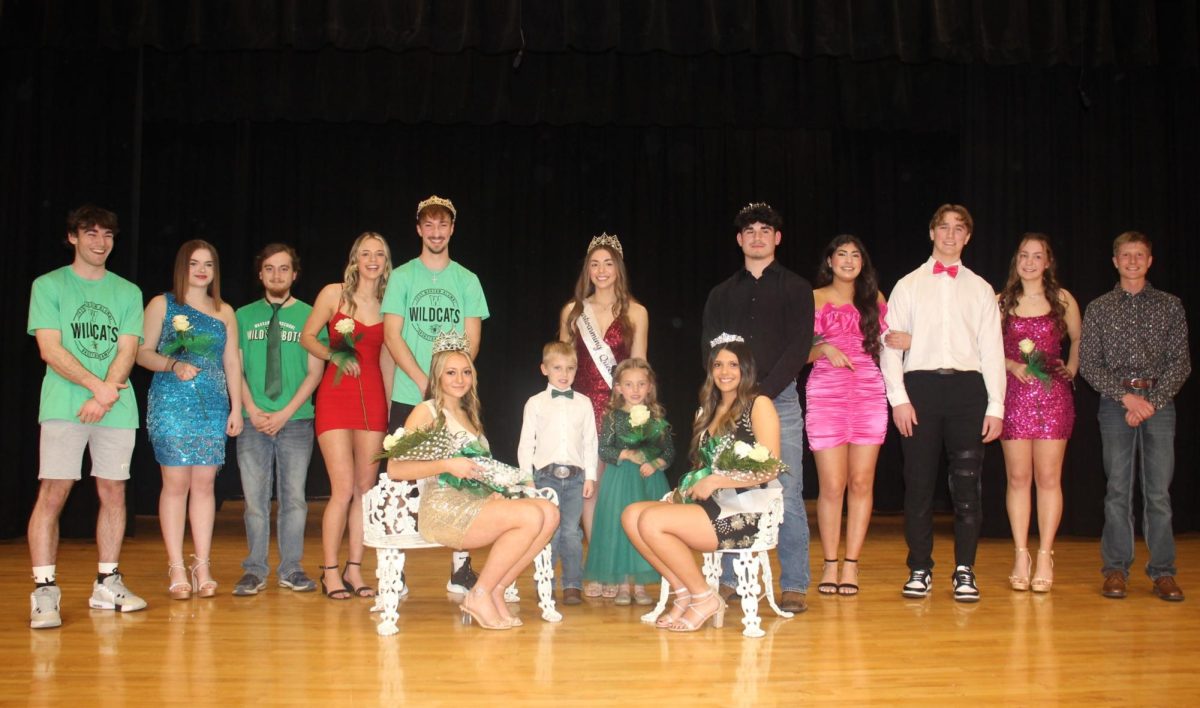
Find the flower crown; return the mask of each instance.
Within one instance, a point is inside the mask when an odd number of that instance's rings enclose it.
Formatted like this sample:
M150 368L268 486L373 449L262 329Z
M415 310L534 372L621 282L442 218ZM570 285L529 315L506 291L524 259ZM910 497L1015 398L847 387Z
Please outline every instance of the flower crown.
M592 238L587 249L587 254L599 247L606 247L612 249L623 258L623 248L616 234L610 235L603 231L602 234Z
M744 338L736 334L725 333L723 332L715 338L710 341L710 348L714 348L722 344L734 342L739 342L744 343Z
M469 352L469 343L467 337L463 334L452 331L442 331L437 334L434 340L432 350L432 354L437 354L441 352Z
M743 207L739 212L739 215L743 214L747 212L761 208L772 209L771 205L765 202L752 202Z
M445 208L452 214L452 220L456 219L456 210L451 200L435 195L433 195L423 201L419 202L416 213L418 219L422 210L430 206L440 206Z

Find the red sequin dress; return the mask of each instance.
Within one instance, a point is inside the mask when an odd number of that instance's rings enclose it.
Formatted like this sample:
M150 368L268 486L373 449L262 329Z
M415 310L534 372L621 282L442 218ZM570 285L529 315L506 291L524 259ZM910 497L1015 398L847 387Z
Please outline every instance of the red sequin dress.
M1045 439L1065 440L1070 438L1075 418L1072 389L1069 383L1053 371L1061 358L1061 337L1053 316L1049 314L1032 317L1007 316L1003 338L1005 357L1011 361L1024 362L1018 343L1024 339L1030 339L1045 358L1047 371L1050 375L1048 384L1036 379L1024 384L1008 373L1002 440Z
M335 386L336 367L331 363L327 363L322 380L316 393L314 431L317 436L329 430L345 429L354 430L386 431L388 410L380 364L380 354L384 341L383 322L368 326L338 311L327 325L331 347L339 347L344 337L334 328L341 319L351 319L355 324L355 334L363 334L354 347L359 352L360 376L343 375Z
M574 344L578 362L578 368L573 388L587 396L591 401L594 411L597 433L601 430L601 425L611 394L611 389L599 372L580 335L576 332ZM631 356L629 346L624 340L624 335L619 321L614 319L602 337L611 349L618 364Z

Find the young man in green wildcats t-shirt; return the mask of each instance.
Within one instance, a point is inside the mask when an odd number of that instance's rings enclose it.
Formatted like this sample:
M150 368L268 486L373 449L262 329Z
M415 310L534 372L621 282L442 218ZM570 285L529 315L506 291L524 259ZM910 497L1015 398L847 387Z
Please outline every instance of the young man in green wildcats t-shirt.
M273 486L278 489L277 537L280 557L277 573L278 585L301 593L316 590L316 583L304 573L301 563L307 511L305 489L314 436L312 396L323 374L323 363L300 346L299 335L313 308L292 296L291 289L300 271L300 260L292 246L272 242L256 256L256 270L264 288L264 298L239 308L236 313L242 362L245 425L236 445L245 504L244 517L249 553L242 565L245 573L232 590L235 596L255 595L267 585L271 498Z
M60 627L60 591L55 581L59 516L73 484L81 478L83 451L88 447L100 505L96 530L99 564L89 607L127 612L143 609L147 603L126 587L117 568L125 527L125 491L139 418L136 399L128 381L143 331L142 293L137 286L105 269L119 227L116 214L93 205L83 205L68 214L66 240L75 255L71 264L42 275L32 283L27 332L35 337L42 358L47 364L40 397L39 493L27 529L35 586L31 599L30 627L36 629Z
M488 306L477 276L449 258L449 243L455 227L456 211L452 201L434 195L418 204L416 231L422 243L421 255L393 270L389 278L382 305L386 343L390 354L396 363L389 420L390 430L403 426L414 407L424 399L434 339L441 331L453 331L467 335L472 360L479 354L482 320L489 316ZM455 552L447 591L465 593L474 585L475 577L467 552Z

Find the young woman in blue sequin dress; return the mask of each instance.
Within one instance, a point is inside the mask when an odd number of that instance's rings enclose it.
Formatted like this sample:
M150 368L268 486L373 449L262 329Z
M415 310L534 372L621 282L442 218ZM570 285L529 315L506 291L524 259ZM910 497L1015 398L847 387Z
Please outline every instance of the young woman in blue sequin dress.
M220 274L217 252L210 243L194 239L182 245L175 260L173 290L153 298L145 309L145 335L137 357L138 364L155 372L148 395L147 427L162 473L159 518L169 563L169 593L173 599L189 599L193 592L204 598L215 595L217 584L210 571L210 556L215 510L214 484L218 469L224 464L226 437L239 435L243 426L240 386L227 386L227 382L239 382L241 373L234 308L220 299ZM192 565L185 570L183 552L184 522L190 519L194 553Z

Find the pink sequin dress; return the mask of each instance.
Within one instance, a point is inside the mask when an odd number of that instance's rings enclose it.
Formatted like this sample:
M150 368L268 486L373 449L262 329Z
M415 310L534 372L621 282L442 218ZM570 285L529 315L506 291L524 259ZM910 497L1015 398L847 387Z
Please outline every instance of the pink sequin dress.
M1065 378L1051 373L1048 386L1038 379L1023 384L1009 372L1007 382L1002 440L1070 439L1075 417L1072 388ZM1049 314L1032 317L1007 315L1003 339L1005 357L1013 361L1024 362L1018 343L1027 338L1033 341L1037 350L1044 354L1048 370L1052 369L1061 358L1061 338L1053 316Z
M860 445L881 445L885 439L888 415L886 395L881 371L870 355L864 351L859 312L852 302L839 307L827 302L815 316L814 332L851 359L855 369L834 367L825 356L814 362L806 387L807 409L805 418L810 449L823 450L849 443ZM880 303L880 332L885 330L886 304Z
M599 372L580 335L576 332L575 349L578 361L577 372L573 388L587 396L592 403L598 433L600 431L602 422L611 394L611 389ZM602 337L611 349L618 364L630 357L630 349L624 338L620 322L614 319Z

